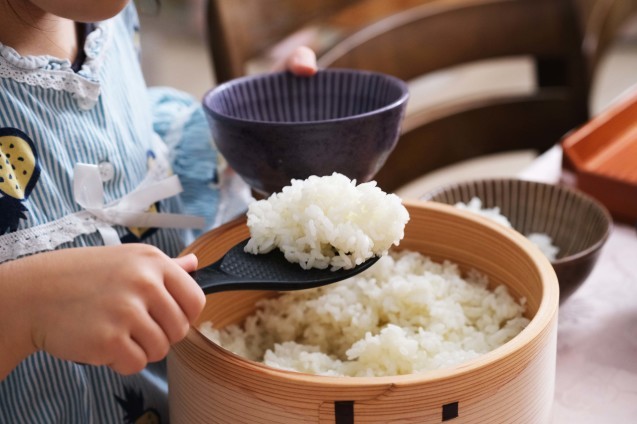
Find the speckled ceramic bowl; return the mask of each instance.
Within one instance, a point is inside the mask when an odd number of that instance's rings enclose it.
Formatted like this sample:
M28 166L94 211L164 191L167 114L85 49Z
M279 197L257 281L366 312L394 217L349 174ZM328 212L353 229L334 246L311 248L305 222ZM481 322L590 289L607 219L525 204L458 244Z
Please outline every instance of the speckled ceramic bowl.
M578 289L586 279L594 267L601 249L608 237L613 220L606 208L596 200L578 190L562 186L515 179L485 179L463 182L438 188L425 194L422 199L454 205L459 202L468 203L474 196L481 199L483 208L499 207L501 214L507 217L514 229L523 234L536 233L545 233L551 237L554 245L560 249L555 260L551 263L558 277L560 289L560 303L562 303Z
M290 184L291 179L304 179L312 175L329 175L336 171L360 182L372 179L394 147L397 140L408 97L408 86L399 79L383 74L356 70L330 69L320 71L313 77L300 77L284 72L245 77L233 80L214 88L205 95L203 102L217 147L236 172L256 191L263 195L268 195Z

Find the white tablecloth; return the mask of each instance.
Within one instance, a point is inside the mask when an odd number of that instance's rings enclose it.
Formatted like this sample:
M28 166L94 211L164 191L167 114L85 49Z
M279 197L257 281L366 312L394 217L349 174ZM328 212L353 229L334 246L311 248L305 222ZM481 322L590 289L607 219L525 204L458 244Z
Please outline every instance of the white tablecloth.
M555 398L553 424L610 424L637 423L637 231L629 225L616 222L594 270L578 291L560 307L558 325L558 343ZM523 178L548 182L556 182L564 178L561 168L561 150L557 147L540 156L519 175Z
M627 225L615 224L610 237L603 249L596 267L580 289L560 307L558 325L558 341L554 424L588 424L637 423L637 232Z

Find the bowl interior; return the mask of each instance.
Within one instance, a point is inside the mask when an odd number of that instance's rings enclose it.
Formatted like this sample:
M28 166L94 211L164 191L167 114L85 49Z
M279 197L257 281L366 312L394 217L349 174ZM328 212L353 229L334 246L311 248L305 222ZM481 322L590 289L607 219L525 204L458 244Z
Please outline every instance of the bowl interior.
M221 85L207 94L203 102L210 112L224 118L250 121L280 123L294 123L327 121L368 114L404 102L408 92L406 84L399 79L379 73L342 69L322 70L310 78L296 76L288 72L283 72L240 78Z
M506 216L517 231L525 235L532 233L544 233L549 235L560 250L554 262L558 263L576 255L591 251L601 247L608 235L611 219L606 209L593 199L577 191L565 187L531 181L511 179L490 179L464 182L437 189L425 194L422 199L454 205L458 202L468 203L474 196L481 199L483 208L499 207L502 215Z

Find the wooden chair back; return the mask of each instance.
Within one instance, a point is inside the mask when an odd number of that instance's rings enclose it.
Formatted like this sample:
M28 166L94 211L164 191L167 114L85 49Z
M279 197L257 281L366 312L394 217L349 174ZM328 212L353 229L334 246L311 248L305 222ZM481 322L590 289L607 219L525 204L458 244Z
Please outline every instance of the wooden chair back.
M408 80L463 64L492 59L523 56L533 59L535 74L535 87L529 94L488 98L457 103L443 109L416 111L406 118L402 136L396 148L375 179L383 189L392 190L436 168L477 156L509 150L526 149L544 151L554 144L569 130L585 122L588 117L588 82L585 61L579 46L581 35L574 10L568 0L436 0L389 17L352 35L319 57L321 66L367 69L387 73Z

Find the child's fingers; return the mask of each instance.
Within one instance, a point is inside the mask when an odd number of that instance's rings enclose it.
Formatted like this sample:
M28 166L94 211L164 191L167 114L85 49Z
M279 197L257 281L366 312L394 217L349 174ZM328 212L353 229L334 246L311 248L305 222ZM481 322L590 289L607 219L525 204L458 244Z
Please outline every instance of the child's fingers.
M190 254L180 257L174 259L174 262L178 264L181 268L190 273L196 270L198 265L198 259L192 252Z
M123 336L122 341L118 345L114 354L114 361L108 366L118 373L125 375L129 375L137 373L144 369L148 362L146 354L143 348L131 338L128 336Z
M286 68L296 75L303 76L313 76L317 71L316 55L313 50L305 46L297 47L287 60L286 64Z
M149 316L147 315L137 321L135 326L131 331L131 339L141 347L145 353L146 358L148 362L154 362L163 359L168 353L170 347L170 343L167 335L162 326Z
M186 334L190 325L190 321L180 306L170 293L164 290L161 296L155 296L149 300L149 312L151 317L161 328L168 340L170 344L180 341Z
M188 273L174 261L165 266L164 279L164 285L172 297L177 303L187 318L189 323L193 323L199 315L205 304L205 296L202 290Z

